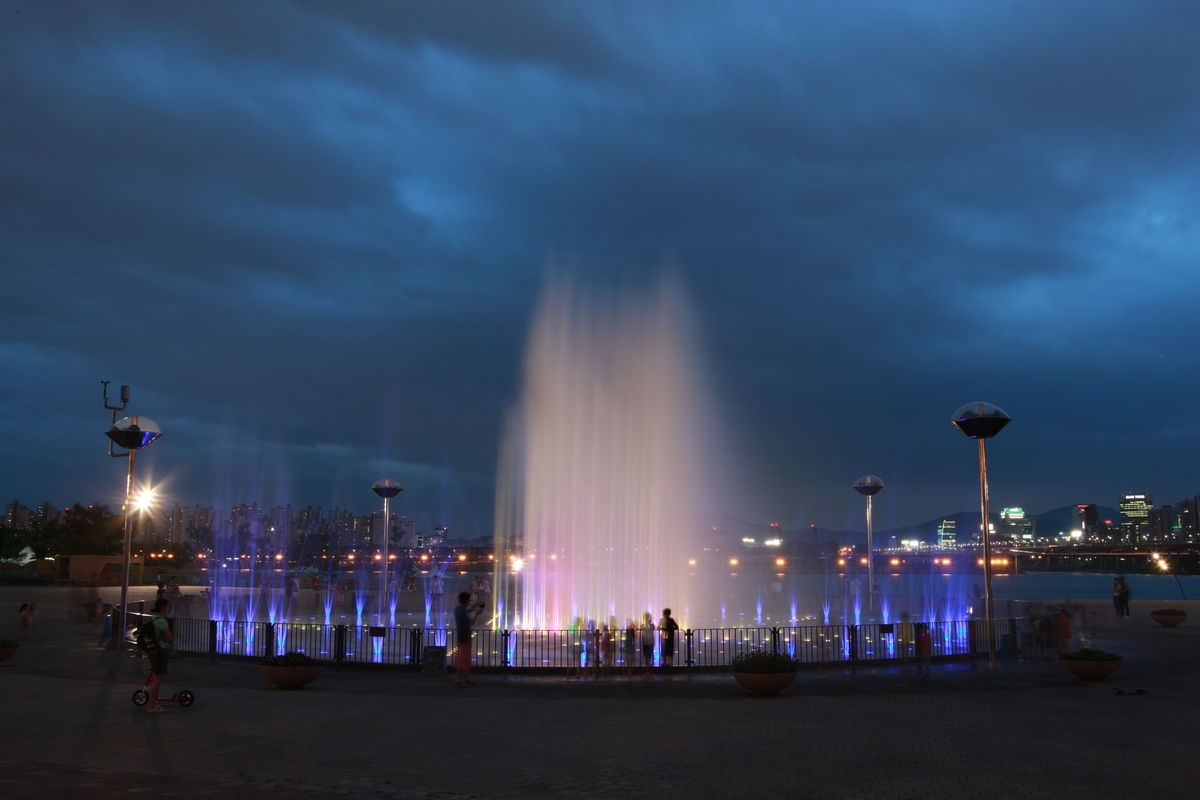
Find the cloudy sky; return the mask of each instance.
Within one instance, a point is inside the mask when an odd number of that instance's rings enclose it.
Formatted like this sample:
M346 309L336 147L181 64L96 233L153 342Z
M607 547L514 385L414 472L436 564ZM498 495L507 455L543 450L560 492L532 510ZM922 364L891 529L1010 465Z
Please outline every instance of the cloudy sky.
M119 503L123 463L107 459L100 380L133 385L133 410L153 416L167 432L144 461L171 501L374 507L369 484L386 473L406 485L400 510L464 536L491 533L500 420L518 398L523 346L547 271L564 270L597 289L649 286L672 269L690 297L724 440L726 481L707 509L791 525L854 526L862 506L849 484L868 471L888 482L876 512L898 525L978 506L974 446L946 424L959 404L982 399L1003 406L1016 420L990 447L993 503L1040 511L1078 501L1115 505L1119 491L1144 490L1169 503L1200 491L1197 396L1200 277L1200 5L1193 3L1006 3L178 3L0 4L0 409L0 487L7 500Z

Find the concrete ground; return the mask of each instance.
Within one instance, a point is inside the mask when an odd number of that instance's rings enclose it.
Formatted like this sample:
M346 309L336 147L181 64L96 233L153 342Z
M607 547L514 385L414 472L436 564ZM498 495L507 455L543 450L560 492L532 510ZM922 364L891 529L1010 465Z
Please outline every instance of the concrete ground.
M1172 603L1193 615L1180 628L1162 629L1147 614L1164 603L1135 602L1133 619L1117 620L1101 605L1098 646L1126 657L1118 673L1103 684L1082 684L1053 662L936 665L931 682L899 668L812 670L776 698L753 698L725 674L571 682L559 677L480 675L473 687L456 691L450 678L390 670L329 670L302 692L276 691L249 662L184 656L172 662L166 690L192 689L196 705L150 715L129 700L142 679L144 662L102 646L99 625L78 621L67 610L75 600L66 590L0 587L1 636L14 638L18 603L34 599L41 609L37 636L0 667L0 797L15 798L72 796L103 798L129 795L251 797L287 793L308 797L487 798L600 797L974 798L1197 797L1200 772L1198 745L1200 603ZM1119 696L1114 688L1146 687L1146 695Z

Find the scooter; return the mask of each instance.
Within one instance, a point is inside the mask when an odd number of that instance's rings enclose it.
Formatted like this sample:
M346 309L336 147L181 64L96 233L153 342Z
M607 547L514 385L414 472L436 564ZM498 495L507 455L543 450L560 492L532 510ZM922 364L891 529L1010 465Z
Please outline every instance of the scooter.
M177 703L183 707L187 707L193 704L194 700L194 694L190 691L185 689L176 693L169 698L159 697L158 703ZM135 691L132 697L132 702L139 707L147 704L149 700L149 694L148 689L154 676L152 671L147 677L143 687Z

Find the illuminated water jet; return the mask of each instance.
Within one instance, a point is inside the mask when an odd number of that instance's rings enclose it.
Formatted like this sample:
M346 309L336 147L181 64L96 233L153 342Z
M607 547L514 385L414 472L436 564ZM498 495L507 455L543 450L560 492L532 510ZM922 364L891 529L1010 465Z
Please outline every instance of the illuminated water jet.
M696 512L704 507L703 485L705 396L692 350L687 308L679 288L666 279L646 295L626 294L609 303L589 300L565 281L551 281L537 311L528 345L521 402L508 418L502 444L497 498L496 541L498 605L494 626L563 629L573 616L602 620L613 616L639 618L648 610L656 620L664 606L689 611L687 559L694 537Z

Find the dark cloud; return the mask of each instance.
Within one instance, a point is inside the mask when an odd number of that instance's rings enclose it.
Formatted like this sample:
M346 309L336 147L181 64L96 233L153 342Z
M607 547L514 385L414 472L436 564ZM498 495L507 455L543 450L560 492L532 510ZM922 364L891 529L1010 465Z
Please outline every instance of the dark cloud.
M1193 4L803 4L353 3L6 5L0 30L0 352L6 492L27 502L113 499L121 483L102 454L99 379L133 383L136 408L157 417L169 433L150 460L181 501L372 505L365 488L386 469L406 484L406 509L463 531L489 531L499 419L516 398L524 333L548 262L567 267L598 288L650 281L672 263L693 297L735 468L715 507L757 519L844 525L859 512L848 483L867 471L887 479L886 512L899 524L972 506L972 450L945 422L960 403L981 397L1001 404L1018 420L994 446L994 498L1037 510L1143 488L1170 502L1200 489L1189 468L1200 434L1189 413L1196 388L1197 160L1200 13Z

